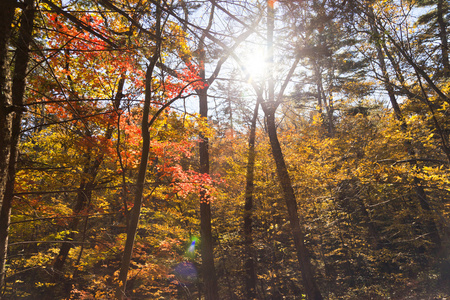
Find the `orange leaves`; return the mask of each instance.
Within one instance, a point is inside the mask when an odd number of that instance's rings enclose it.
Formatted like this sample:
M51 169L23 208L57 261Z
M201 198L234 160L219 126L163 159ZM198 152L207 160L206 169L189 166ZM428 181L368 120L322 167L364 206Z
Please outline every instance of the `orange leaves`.
M172 193L166 194L168 198L170 194L176 194L180 197L184 198L191 194L200 194L205 195L205 198L211 198L219 181L213 179L207 174L203 174L190 170L185 170L181 165L182 160L192 156L191 150L195 143L183 141L182 142L156 141L152 141L151 154L153 158L151 160L155 165L157 175L159 180L163 182L168 182L172 189Z
M113 111L112 102L116 96L118 78L125 77L127 90L122 91L122 95L134 97L142 94L144 73L143 74L137 55L128 49L112 50L106 42L89 32L74 26L64 18L53 13L44 13L46 17L46 25L55 30L47 31L43 38L46 58L44 60L46 64L42 72L38 72L32 79L33 90L39 91L38 96L47 95L48 100L53 102L48 106L61 106L53 109L59 112L59 117L64 118L84 117L88 115L103 113L108 110ZM102 18L92 13L75 13L76 17L83 23L92 30L107 37L108 33ZM53 81L58 82L51 87L43 83ZM99 116L94 122L103 122ZM38 55L36 60L43 60ZM54 100L61 103L54 104ZM70 100L70 104L64 102ZM49 113L53 113L51 107ZM67 110L64 114L62 109ZM108 118L103 118L107 122Z
M179 79L187 83L192 83L192 88L195 89L202 89L207 87L207 83L203 81L199 75L200 69L205 68L201 65L196 65L191 62L187 62L186 67L183 71L179 73Z
M219 182L213 179L207 174L198 173L194 171L190 170L186 172L180 172L179 167L177 172L172 173L174 176L175 182L171 183L175 191L179 196L184 197L192 193L197 194L202 196L201 202L208 202L214 199L213 194L216 190L215 186Z
M105 42L99 38L85 31L80 30L75 26L73 26L61 19L61 17L54 13L47 13L47 19L49 27L57 29L53 34L49 40L49 45L58 46L61 42L65 42L65 48L69 49L73 49L78 51L83 50L104 50L107 46ZM92 14L86 14L79 16L79 20L93 30L101 33L106 36L107 34L103 28L103 23L102 19Z
M207 83L206 83L200 78L199 73L200 67L190 62L186 62L186 67L177 73L177 79L175 79L171 76L167 77L163 84L165 96L169 100L178 96L184 96L198 89L202 89L207 87Z

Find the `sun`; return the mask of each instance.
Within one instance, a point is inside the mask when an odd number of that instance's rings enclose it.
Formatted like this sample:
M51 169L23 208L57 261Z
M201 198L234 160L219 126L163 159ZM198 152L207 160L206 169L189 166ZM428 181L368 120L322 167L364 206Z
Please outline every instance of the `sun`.
M245 69L245 75L249 80L256 81L264 79L264 75L267 71L267 62L266 53L265 49L261 47L253 48L253 49L249 48L244 56L242 61L244 65Z

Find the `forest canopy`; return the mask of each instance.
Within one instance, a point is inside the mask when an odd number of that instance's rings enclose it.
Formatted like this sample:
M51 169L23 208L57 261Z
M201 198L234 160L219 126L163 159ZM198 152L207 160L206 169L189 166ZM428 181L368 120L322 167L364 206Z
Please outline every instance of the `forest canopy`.
M450 75L449 46L450 4L443 0L272 0L264 1L172 0L1 0L0 13L0 299L446 299L450 297Z

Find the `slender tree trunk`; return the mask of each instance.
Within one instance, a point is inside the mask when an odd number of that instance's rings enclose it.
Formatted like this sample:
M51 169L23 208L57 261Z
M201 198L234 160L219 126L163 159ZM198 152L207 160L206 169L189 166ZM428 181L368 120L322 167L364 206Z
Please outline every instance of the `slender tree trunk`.
M328 133L329 137L334 135L333 112L334 112L332 100L330 98L327 102L327 97L324 90L323 85L323 80L320 67L314 59L312 62L313 64L314 74L316 81L317 96L318 102L319 113L321 117L321 124L324 129ZM325 114L323 111L323 107L325 107Z
M211 212L210 197L203 192L200 195L201 242L202 264L203 279L205 287L205 295L207 300L214 300L219 299L217 280L214 262L213 242L211 220ZM201 135L199 144L200 166L200 173L209 174L210 172L209 159L209 142L207 137ZM200 104L200 116L207 119L208 108L207 89L197 90ZM204 69L203 68L200 75L203 79L205 78Z
M147 68L146 74L145 91L145 96L141 128L142 133L141 134L143 142L141 158L138 175L136 182L136 188L133 205L130 216L129 223L127 229L127 236L119 276L119 285L116 292L116 298L120 299L124 299L125 295L127 280L127 275L131 261L134 243L138 226L141 210L144 187L150 150L150 140L149 123L150 105L152 94L152 86L151 84L153 71L156 63L159 57L160 46L158 46L155 53L151 60L150 64ZM157 31L159 31L160 22L157 22Z
M9 227L11 210L13 198L16 169L16 163L18 155L18 146L21 128L22 118L24 110L24 97L26 82L27 70L29 58L29 46L31 42L32 36L34 16L34 0L26 0L24 3L25 7L22 13L14 67L13 81L11 93L12 103L14 112L12 122L9 159L7 167L7 177L4 191L1 191L3 196L0 214L0 286L3 286L5 282L5 266L7 255Z
M311 60L313 65L313 70L315 78L316 84L316 88L317 92L316 96L318 101L317 105L320 118L321 118L321 126L325 128L325 125L323 113L323 105L324 99L322 99L323 92L322 89L323 89L322 84L322 77L320 71L320 69L316 61L317 60Z
M116 292L116 298L123 299L126 295L127 276L131 261L134 243L137 231L141 210L144 187L146 176L150 150L150 133L149 129L157 115L155 115L149 122L150 111L150 107L152 96L152 84L153 72L161 53L162 35L162 30L161 26L162 18L162 13L161 8L158 3L156 6L156 16L155 33L157 38L153 56L149 59L150 63L147 67L145 81L145 94L141 127L142 145L142 151L138 174L136 181L136 189L132 208L126 232L127 236L118 279L119 283Z
M328 133L330 137L333 137L335 132L334 119L333 121L334 109L334 105L332 92L333 88L333 84L332 84L334 76L334 70L329 68L328 71L328 76L332 78L328 80L332 83L331 84L328 88L328 97L327 97L323 88L324 87L321 88L323 95L324 102L326 103L326 107L328 123Z
M100 151L100 155L93 160L92 163L90 153L86 154L87 160L83 173L82 180L78 189L75 205L73 210L74 215L78 215L91 201L92 197L92 190L95 185L95 181L99 171L99 169L104 159L103 151ZM80 218L75 218L69 223L70 234L63 240L65 241L61 246L58 254L53 262L53 268L56 276L62 275L65 262L68 256L69 252L73 245L68 241L73 241L75 237L75 231L77 231ZM124 83L123 77L120 78L118 86L118 90L113 103L114 107L119 107L122 96ZM104 138L107 140L111 140L114 129L111 125L106 131ZM76 91L71 76L67 75L68 81L69 79L72 94L76 96ZM69 55L66 51L66 70L69 71ZM90 137L90 133L86 129L86 136Z
M255 251L253 245L252 225L253 205L254 179L255 157L256 156L255 149L256 123L261 100L259 96L256 104L252 120L250 131L248 147L248 156L246 180L244 216L244 230L245 256L244 254L245 260L244 264L245 272L245 279L247 299L256 299L256 286L255 257Z
M309 300L319 300L323 299L315 280L314 276L313 267L310 261L311 260L310 255L304 243L304 234L300 224L300 220L298 216L297 205L296 199L285 162L281 147L278 140L275 121L275 111L276 107L270 107L263 105L266 116L267 124L267 129L269 136L273 156L276 164L278 177L280 184L282 188L287 208L295 246L297 251L297 258L300 265L304 287Z
M276 164L278 179L280 183L287 208L290 223L297 255L301 270L304 289L310 300L322 300L323 298L315 281L313 267L310 261L310 255L304 243L304 235L298 214L296 198L294 192L277 134L277 130L275 122L275 113L280 103L275 101L274 66L274 41L275 15L273 2L269 0L267 6L268 10L267 25L268 71L268 101L261 104L266 116L267 129L270 141L273 157ZM281 89L279 97L280 99L286 85L286 82ZM287 80L292 74L295 68L291 68ZM298 57L295 63L295 66L298 62Z
M396 99L392 85L390 83L389 75L388 75L385 61L384 56L383 50L380 43L383 43L377 27L373 24L374 12L370 8L369 15L373 17L369 17L369 21L371 30L375 36L376 41L374 42L376 49L378 62L380 66L382 79L383 80L383 84L387 92L392 106L394 111L395 117L401 124L402 130L406 130L406 124L404 121L400 108Z
M95 161L94 166L90 167L86 167L83 175L91 177L88 181L85 180L81 183L77 193L77 198L75 206L73 210L75 216L79 214L87 205L91 201L92 195L92 190L95 185L95 179L99 169L100 165L103 160L103 156ZM54 260L53 264L53 268L56 272L56 275L62 274L63 268L66 260L68 256L69 252L73 245L69 241L73 241L75 237L74 231L77 231L80 219L76 217L70 222L69 226L70 234L63 240L65 241L61 246L58 254Z

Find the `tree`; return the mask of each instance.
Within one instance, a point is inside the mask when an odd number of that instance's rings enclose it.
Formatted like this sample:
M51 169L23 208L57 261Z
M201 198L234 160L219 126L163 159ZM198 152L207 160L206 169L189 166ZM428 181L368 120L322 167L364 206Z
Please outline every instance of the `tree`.
M0 57L0 62L2 65L0 84L2 87L1 95L2 111L0 130L2 133L2 147L7 147L10 149L2 149L2 161L4 158L5 166L1 161L2 168L1 181L4 182L4 188L0 189L1 200L0 223L0 286L4 286L6 256L7 256L9 224L13 197L18 150L18 146L24 105L24 96L29 56L29 50L33 30L34 10L34 0L26 1L21 17L17 46L17 51L14 63L14 68L12 81L11 94L7 95L8 92L6 87L9 83L3 82L4 67L7 62L1 61L4 57ZM5 40L7 36L3 40L5 49L1 50L1 56L6 55L6 51L9 43ZM7 15L5 21L9 23L10 16ZM7 97L11 97L11 103L8 103ZM9 31L9 28L4 28L7 35ZM5 8L11 13L9 6ZM5 117L4 112L8 112ZM8 4L13 4L8 1Z
M223 42L219 42L223 49L216 65L210 77L206 78L205 62L207 61L206 50L206 38L216 42L217 40L210 32L213 25L216 4L213 3L206 28L202 30L201 36L198 41L198 47L196 51L198 58L199 74L204 84L201 88L196 90L199 100L199 111L202 118L208 119L208 90L217 78L222 66L237 46L241 43L252 33L254 25L258 23L259 19L255 21L253 25L247 26L246 30L237 37L231 46L226 46ZM205 193L200 193L200 205L201 233L202 265L203 275L205 286L205 293L206 299L218 299L219 295L218 290L216 274L214 263L213 243L211 221L211 205L209 195ZM201 134L199 145L199 159L200 161L199 172L204 174L209 175L210 171L208 138ZM219 6L220 9L224 9Z
M10 153L11 151L9 146L11 142L12 110L11 94L8 61L8 48L10 44L11 27L14 17L16 1L12 0L10 1L3 1L1 9L1 24L0 22L1 30L0 39L1 43L0 54L0 86L1 90L0 99L1 103L0 122L0 132L1 144L2 146L0 152L0 171L1 169L0 180L1 201L2 203L7 177L7 173Z
M267 128L273 155L277 168L278 177L284 196L289 215L294 242L297 252L297 257L301 268L304 287L307 295L312 299L323 299L315 281L309 254L304 242L304 235L298 215L296 199L279 141L277 136L275 120L275 114L276 110L280 104L285 89L289 81L297 66L299 59L298 55L292 66L278 94L277 100L275 96L273 75L274 69L273 52L274 45L273 41L274 25L274 10L273 3L268 2L268 31L267 41L269 61L268 74L269 74L268 85L268 97L267 101L261 104L266 116Z

